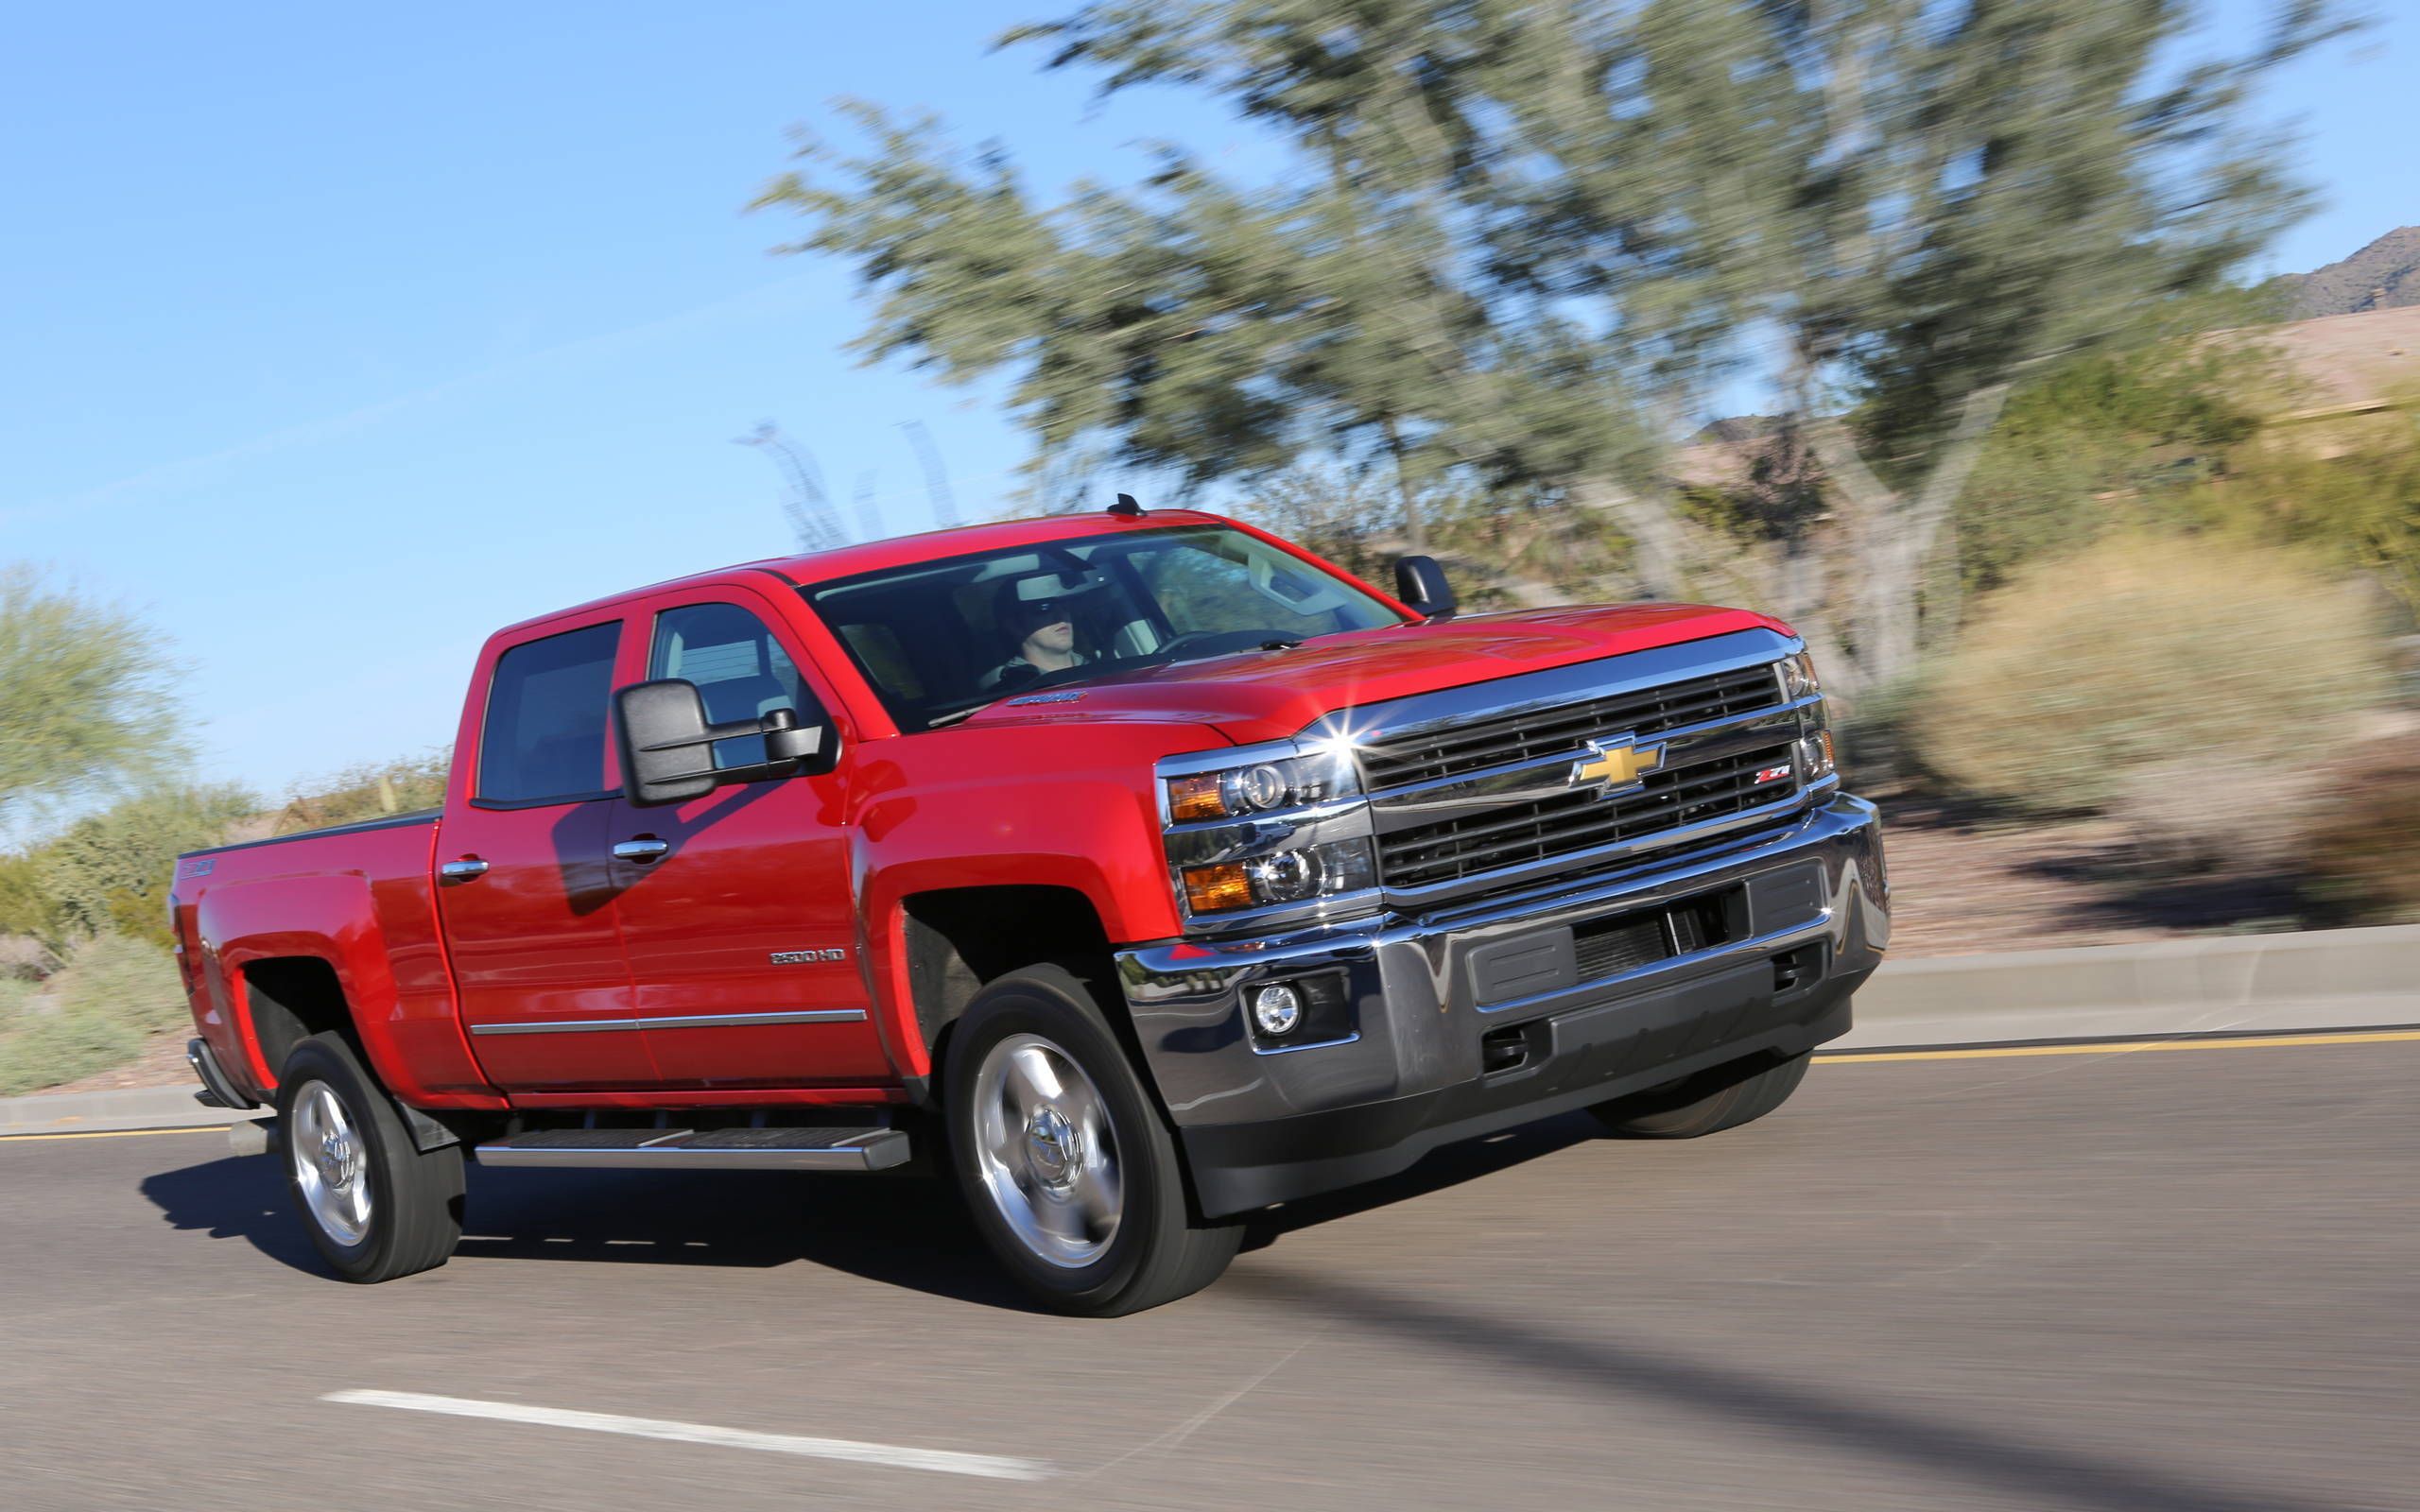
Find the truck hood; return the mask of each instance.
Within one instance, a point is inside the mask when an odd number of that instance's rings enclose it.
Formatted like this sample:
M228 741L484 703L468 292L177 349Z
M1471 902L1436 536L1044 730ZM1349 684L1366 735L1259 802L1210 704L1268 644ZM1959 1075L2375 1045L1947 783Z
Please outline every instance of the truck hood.
M1289 737L1318 717L1334 711L1758 627L1791 633L1776 620L1746 610L1665 603L1474 613L1440 623L1409 623L1326 637L1288 649L1252 652L1133 670L1032 696L1051 696L1050 702L1021 703L1011 699L987 706L965 721L965 728L1113 719L1204 724L1239 745Z

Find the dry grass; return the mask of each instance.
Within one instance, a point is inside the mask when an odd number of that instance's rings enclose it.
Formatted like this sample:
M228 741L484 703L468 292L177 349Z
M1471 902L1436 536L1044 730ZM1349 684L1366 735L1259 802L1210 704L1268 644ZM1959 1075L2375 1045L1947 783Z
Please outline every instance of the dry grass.
M2379 632L2360 592L2312 572L2283 552L2191 538L2134 536L2112 539L2076 556L2033 567L1991 598L1914 705L1913 729L1929 767L1962 790L2043 813L2101 811L2135 826L2147 855L2186 861L2213 846L2275 845L2295 830L2321 761L2357 713L2386 696Z
M82 943L38 995L10 983L0 997L0 1095L12 1095L73 1081L120 1064L139 1055L150 1035L182 1022L186 1010L172 963L164 952L144 941L104 935Z

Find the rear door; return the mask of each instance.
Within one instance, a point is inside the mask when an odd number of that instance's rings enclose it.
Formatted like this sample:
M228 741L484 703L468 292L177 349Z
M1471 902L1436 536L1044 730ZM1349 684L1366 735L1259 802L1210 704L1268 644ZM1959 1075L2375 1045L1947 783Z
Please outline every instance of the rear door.
M491 649L477 675L487 695L460 731L452 797L440 833L438 894L463 1019L485 1074L506 1089L535 1091L645 1086L658 1079L634 1013L629 972L615 927L608 832L618 790L607 723L624 623L611 617L552 625L524 640Z
M895 1074L870 1017L871 1004L859 960L843 799L849 741L843 740L841 768L834 773L731 784L685 803L644 808L617 799L611 806L618 918L645 1031L661 1076L671 1086L726 1088L888 1083ZM632 632L648 636L647 678L681 678L698 685L710 719L720 724L790 707L804 724L825 721L836 707L782 616L781 605L728 585L678 591L649 601ZM717 768L762 762L762 736L719 741L712 751Z

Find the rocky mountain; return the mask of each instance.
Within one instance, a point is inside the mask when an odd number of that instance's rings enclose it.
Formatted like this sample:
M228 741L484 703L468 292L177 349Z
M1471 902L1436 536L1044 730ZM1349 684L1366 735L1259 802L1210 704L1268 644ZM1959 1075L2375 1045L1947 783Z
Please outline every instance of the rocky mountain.
M2287 281L2292 285L2291 317L2300 319L2420 304L2420 226L2407 226L2392 231L2345 259Z

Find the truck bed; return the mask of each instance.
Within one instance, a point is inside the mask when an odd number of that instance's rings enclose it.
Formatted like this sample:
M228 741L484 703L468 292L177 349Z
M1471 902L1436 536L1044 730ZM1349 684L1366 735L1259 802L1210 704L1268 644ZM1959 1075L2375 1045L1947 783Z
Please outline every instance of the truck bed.
M273 1094L279 1048L273 1032L265 1050L245 971L269 962L280 983L332 973L376 1070L400 1095L439 1105L491 1095L462 1040L438 923L431 870L440 813L422 811L188 852L178 860L171 904L181 970L203 1038L238 1090L267 1102Z

